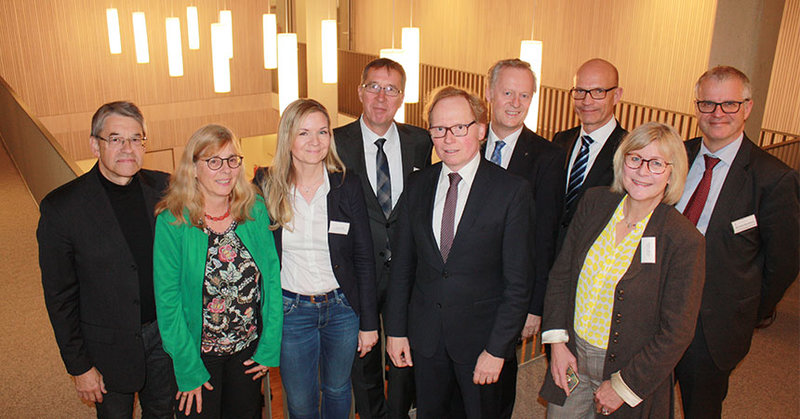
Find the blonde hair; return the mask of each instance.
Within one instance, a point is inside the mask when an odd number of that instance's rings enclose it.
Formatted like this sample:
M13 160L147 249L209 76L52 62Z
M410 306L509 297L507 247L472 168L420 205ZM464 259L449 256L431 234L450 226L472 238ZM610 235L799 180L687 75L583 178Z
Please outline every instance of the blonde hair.
M268 170L267 175L260 185L264 194L269 214L273 221L270 229L275 230L280 227L291 229L291 222L294 215L290 197L292 187L295 183L295 173L292 158L291 149L299 131L299 127L308 116L316 112L321 112L325 117L330 130L330 119L327 109L320 103L312 99L299 99L288 105L280 119L277 138L277 147L272 166ZM325 167L329 173L344 172L345 168L337 153L332 131L330 131L331 138L327 154L324 160Z
M195 175L195 164L206 164L203 159L213 156L217 152L228 145L232 145L237 155L242 155L241 146L239 141L229 129L223 126L211 124L198 129L190 138L184 150L177 168L171 177L169 186L164 197L156 206L156 215L166 210L176 218L176 224L189 223L196 227L202 228L204 215L204 196ZM250 214L252 208L255 203L256 193L255 187L246 178L241 165L230 195L230 213L235 222L240 222L251 219ZM188 221L184 215L184 212L188 212Z
M668 125L656 122L648 122L638 127L626 135L617 149L613 160L614 180L611 186L612 191L620 193L626 193L622 182L625 163L625 155L631 152L643 149L651 143L656 142L660 152L672 167L663 197L662 202L668 205L672 205L678 202L682 196L688 169L688 160L686 150L681 138L674 128Z

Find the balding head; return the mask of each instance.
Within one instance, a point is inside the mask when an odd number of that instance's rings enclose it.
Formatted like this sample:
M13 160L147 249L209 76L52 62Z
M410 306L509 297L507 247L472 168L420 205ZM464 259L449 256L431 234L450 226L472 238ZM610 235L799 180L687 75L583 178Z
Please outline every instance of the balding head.
M618 86L619 78L617 69L606 60L596 58L588 61L581 65L575 75L572 93L575 111L579 118L585 131L590 133L608 123L613 117L614 106L618 103L622 95L623 89Z

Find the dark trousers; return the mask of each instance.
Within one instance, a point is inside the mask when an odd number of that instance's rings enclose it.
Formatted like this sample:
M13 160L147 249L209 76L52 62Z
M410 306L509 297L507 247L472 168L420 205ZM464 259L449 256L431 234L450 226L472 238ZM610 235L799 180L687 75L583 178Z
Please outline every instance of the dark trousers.
M675 369L676 376L680 389L684 415L687 419L704 418L721 418L722 403L727 394L729 379L732 370L722 370L717 367L709 353L701 321L698 319L695 337Z
M459 418L478 419L492 419L510 417L513 407L513 398L509 397L508 392L516 393L517 363L515 357L506 359L497 382L489 385L478 385L473 383L474 362L463 364L452 361L442 341L433 357L424 357L416 353L411 353L414 363L417 394L417 414L419 419Z
M145 382L142 388L138 391L143 419L172 418L177 390L172 361L163 349L157 322L153 322L142 327L141 333L145 355L146 369ZM103 403L96 403L97 417L101 419L124 418L133 418L135 393L121 393L109 391L103 395Z
M211 377L209 381L214 390L202 389L202 412L198 414L195 406L193 404L191 412L187 417L183 412L177 412L176 418L209 418L254 419L261 418L262 402L261 385L262 379L253 380L253 374L245 374L246 370L257 365L244 366L243 362L251 358L258 343L254 342L247 348L237 353L225 356L209 355L202 355L202 360Z

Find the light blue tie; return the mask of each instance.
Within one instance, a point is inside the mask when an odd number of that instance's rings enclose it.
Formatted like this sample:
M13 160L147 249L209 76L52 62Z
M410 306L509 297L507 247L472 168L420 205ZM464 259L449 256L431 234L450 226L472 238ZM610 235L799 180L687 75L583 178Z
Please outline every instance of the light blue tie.
M497 164L495 165L501 166L502 159L501 152L502 148L507 144L503 141L497 141L496 143L495 141L495 146L490 159L491 162Z

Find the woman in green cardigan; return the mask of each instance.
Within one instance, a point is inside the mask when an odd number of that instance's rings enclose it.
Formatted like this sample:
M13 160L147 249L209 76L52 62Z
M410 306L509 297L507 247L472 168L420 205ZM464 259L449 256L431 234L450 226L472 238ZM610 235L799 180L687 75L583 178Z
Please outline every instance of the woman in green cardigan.
M261 418L261 378L266 375L268 366L278 366L280 355L282 320L279 264L266 206L251 184L244 177L240 144L227 128L217 125L207 125L193 134L187 145L164 198L156 207L157 216L154 249L154 281L157 312L164 348L173 360L178 389L178 411L190 417L210 417Z

